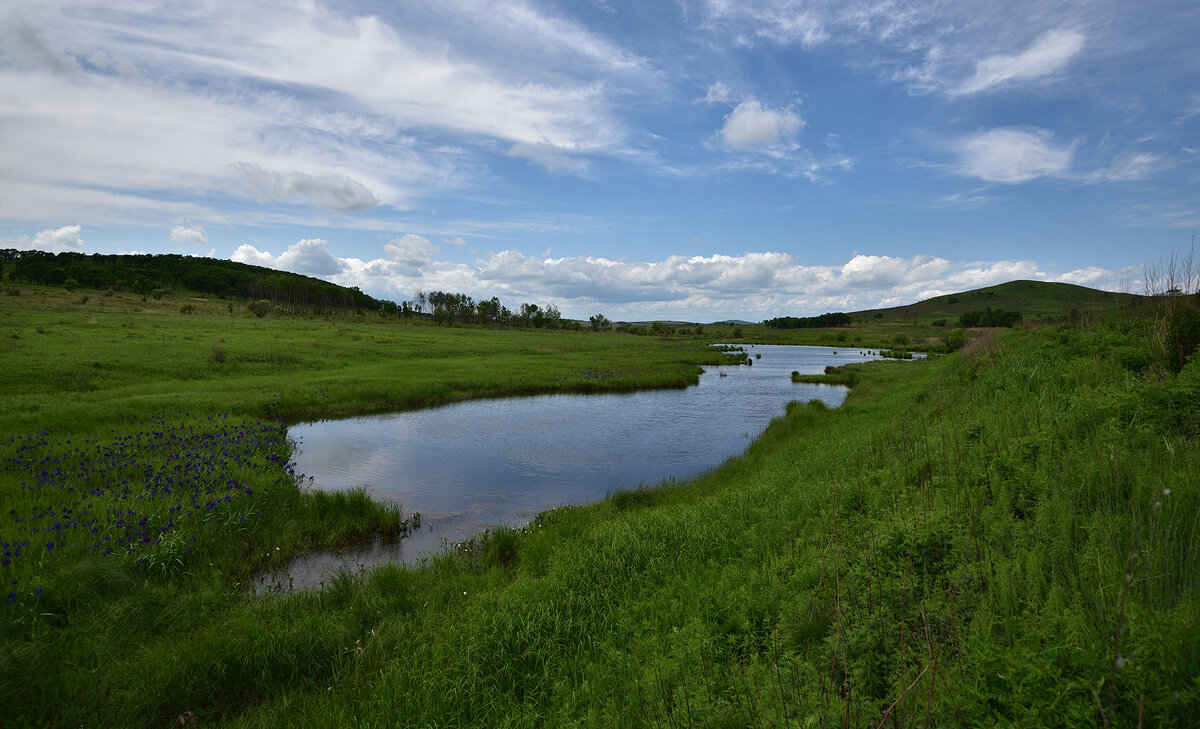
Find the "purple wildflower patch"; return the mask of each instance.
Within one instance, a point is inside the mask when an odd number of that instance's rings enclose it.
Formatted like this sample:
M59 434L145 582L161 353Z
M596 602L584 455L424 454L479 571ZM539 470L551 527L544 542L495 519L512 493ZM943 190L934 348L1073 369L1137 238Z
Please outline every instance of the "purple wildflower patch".
M0 445L0 478L15 485L15 506L7 510L8 520L0 519L0 573L6 581L21 576L21 584L40 583L43 571L91 554L150 567L195 558L202 550L196 536L210 529L245 529L246 516L263 518L263 503L247 480L262 483L264 474L276 484L294 487L297 481L287 457L286 427L276 422L229 423L226 416L185 417L172 423L162 416L146 422L132 435L113 435L111 440L53 441L47 431L13 438ZM41 588L9 592L6 603L42 593Z

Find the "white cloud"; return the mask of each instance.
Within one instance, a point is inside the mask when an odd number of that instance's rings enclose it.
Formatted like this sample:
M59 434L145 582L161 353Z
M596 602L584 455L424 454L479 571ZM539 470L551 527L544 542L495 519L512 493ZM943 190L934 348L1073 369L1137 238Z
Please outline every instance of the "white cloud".
M535 144L519 143L512 145L507 154L512 157L523 158L552 172L562 172L576 174L586 174L588 167L587 162L570 157L565 148L546 142L539 142Z
M301 202L323 209L338 212L351 212L373 207L379 203L374 194L360 182L346 177L316 177L296 171L286 173L264 170L255 164L245 163L236 163L231 166L243 179L244 184L260 201L273 200L291 203Z
M1026 81L1054 74L1063 68L1067 62L1082 50L1085 40L1082 34L1068 30L1056 30L1047 32L1038 38L1030 48L1016 55L993 55L978 62L973 76L965 81L955 92L959 94L970 94L985 91L1011 82Z
M960 157L957 172L991 182L1015 184L1046 176L1065 176L1070 172L1074 146L1055 146L1052 133L1046 130L1018 128L1000 128L974 134L959 141L957 146Z
M303 239L289 247L280 257L275 257L268 251L261 251L251 244L240 245L231 256L231 260L244 263L279 269L312 276L328 278L343 272L347 267L345 261L332 255L328 249L328 241L321 239Z
M269 251L260 251L254 246L250 244L241 244L231 255L231 260L246 264L267 267L274 267L275 260Z
M185 226L179 225L171 229L170 234L170 240L175 243L184 243L197 246L202 246L207 244L207 239L204 228L197 226Z
M587 166L564 151L603 155L629 153L613 96L663 84L645 60L581 25L521 0L481 5L460 0L406 6L403 23L340 4L215 1L201 4L148 5L138 0L44 2L16 0L21 9L0 13L0 112L5 114L4 144L0 148L0 218L61 217L68 209L76 219L122 221L220 220L226 224L277 222L324 224L313 211L245 206L228 199L247 189L256 200L307 204L322 212L343 213L383 205L406 208L414 198L427 199L486 176L487 157L507 147L555 170L580 172ZM229 184L232 168L244 184Z
M1144 179L1161 166L1162 159L1157 155L1146 153L1127 152L1118 155L1113 158L1108 168L1098 171L1089 177L1089 181L1095 182L1106 181L1130 181Z
M1094 267L1057 275L1044 271L1033 261L954 261L934 256L899 257L857 253L841 265L805 265L781 252L751 252L740 255L672 256L656 261L625 261L596 256L553 257L548 254L532 256L513 250L494 252L468 265L434 260L436 249L424 238L411 234L384 244L385 257L371 260L332 257L323 241L302 241L277 259L248 245L239 248L233 259L313 274L315 266L301 267L297 248L320 256L327 274L317 274L342 285L357 286L377 297L403 300L420 290L458 291L477 297L497 296L513 307L521 301L556 304L568 317L583 318L600 310L615 320L682 319L701 321L733 317L755 320L784 315L810 315L832 310L849 311L911 303L937 295L959 292L1019 279L1062 280L1106 288L1129 279L1127 271L1109 271Z
M73 58L57 49L46 40L44 29L20 10L12 10L0 19L0 54L8 56L27 66L38 67L56 74L64 74L78 69L78 64Z
M405 234L404 236L394 239L383 246L384 252L389 260L418 272L422 266L429 264L438 250L430 241L421 236L413 234Z
M1095 266L1088 266L1082 268L1066 272L1056 277L1057 281L1106 290L1118 290L1128 292L1133 292L1132 283L1143 275L1141 267L1133 267L1117 270L1110 270Z
M732 98L732 92L724 83L717 81L710 85L706 92L705 103L710 104L722 104L729 103Z
M770 146L790 142L805 125L804 120L789 107L777 110L764 107L758 100L750 99L737 105L727 117L719 134L730 147L739 148L758 146Z
M69 225L54 229L48 229L37 233L30 245L34 249L49 251L57 253L62 252L82 250L84 242L80 234L82 225Z

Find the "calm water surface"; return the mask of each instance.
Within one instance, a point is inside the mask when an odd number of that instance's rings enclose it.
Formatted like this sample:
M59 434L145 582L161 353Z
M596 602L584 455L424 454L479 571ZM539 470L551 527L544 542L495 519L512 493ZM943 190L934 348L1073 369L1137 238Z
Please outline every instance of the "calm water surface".
M787 401L819 399L836 408L849 391L840 386L791 383L790 372L821 373L826 366L877 359L866 351L806 346L759 345L745 347L755 364L707 368L698 385L684 389L584 395L561 394L473 401L395 414L299 424L288 431L297 444L297 471L313 477L312 488L327 490L364 488L377 498L391 500L422 516L422 528L402 542L343 554L302 557L285 576L292 584L327 580L334 569L365 567L380 561L418 562L422 556L496 525L523 526L538 513L555 506L599 501L615 490L697 475L744 451L773 418L783 414Z

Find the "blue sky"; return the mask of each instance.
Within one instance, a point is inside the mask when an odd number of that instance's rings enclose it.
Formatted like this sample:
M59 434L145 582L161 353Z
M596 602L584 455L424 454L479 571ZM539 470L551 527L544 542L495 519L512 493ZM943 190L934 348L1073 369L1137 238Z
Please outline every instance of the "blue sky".
M555 305L576 319L601 311L613 319L750 319L892 305L1023 277L1141 292L1143 268L1189 248L1200 223L1200 4L1193 2L932 2L793 0L553 1L301 1L9 0L0 11L0 246L93 252L182 253L227 258L315 275L397 301L434 288Z

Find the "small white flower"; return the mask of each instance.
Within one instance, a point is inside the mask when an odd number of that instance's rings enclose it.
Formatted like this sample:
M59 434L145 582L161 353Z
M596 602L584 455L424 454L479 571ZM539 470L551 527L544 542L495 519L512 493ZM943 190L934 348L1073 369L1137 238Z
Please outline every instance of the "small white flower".
M1165 497L1169 497L1173 491L1169 488L1164 488L1163 492L1163 496Z

